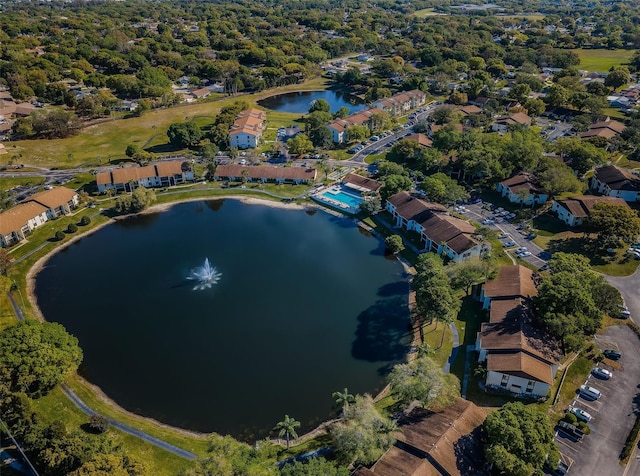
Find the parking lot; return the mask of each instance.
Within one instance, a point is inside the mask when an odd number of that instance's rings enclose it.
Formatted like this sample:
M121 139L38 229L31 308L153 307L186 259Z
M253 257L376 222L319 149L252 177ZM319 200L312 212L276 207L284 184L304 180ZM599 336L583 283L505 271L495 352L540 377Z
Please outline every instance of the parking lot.
M610 380L603 380L591 375L586 379L585 384L600 391L602 396L596 401L577 394L571 405L589 413L593 417L589 423L592 432L578 441L561 430L557 431L555 439L561 453L563 462L569 466L569 474L612 476L637 473L625 473L625 468L620 466L618 457L635 420L636 403L634 401L638 393L638 382L640 382L640 354L638 339L631 329L626 326L615 326L607 328L606 333L596 336L596 342L600 350L613 349L622 352L622 358L617 362L606 360L598 366L612 371L613 375Z
M484 203L480 202L476 204L465 205L463 210L459 212L468 218L478 222L500 234L504 234L509 235L500 241L504 244L510 241L516 243L512 246L504 248L512 257L516 257L516 251L520 248L526 248L530 255L522 256L518 257L538 267L542 267L551 256L548 252L539 247L533 242L526 238L528 232L524 232L520 230L506 218L498 216L493 212L485 207Z

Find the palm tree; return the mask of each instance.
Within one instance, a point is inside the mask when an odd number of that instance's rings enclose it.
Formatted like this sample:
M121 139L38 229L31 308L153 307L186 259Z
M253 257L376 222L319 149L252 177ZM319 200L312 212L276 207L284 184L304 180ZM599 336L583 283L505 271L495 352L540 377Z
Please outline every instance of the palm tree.
M296 428L300 427L300 422L286 415L283 421L277 423L274 429L279 431L278 435L281 437L285 436L287 444L287 450L289 449L290 443L290 437L299 438L295 430Z
M343 392L332 392L332 396L335 400L337 405L340 407L343 412L345 408L355 401L355 397L348 392L348 388L345 387Z

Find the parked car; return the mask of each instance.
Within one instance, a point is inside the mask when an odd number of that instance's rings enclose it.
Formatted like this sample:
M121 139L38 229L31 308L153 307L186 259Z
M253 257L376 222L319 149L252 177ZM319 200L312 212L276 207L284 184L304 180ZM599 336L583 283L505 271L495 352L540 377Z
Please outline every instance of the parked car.
M581 385L579 391L581 395L581 396L585 396L594 400L596 400L600 398L601 394L601 392L593 387L591 387L587 385Z
M484 225L490 225L495 224L495 220L487 218L482 221L483 226Z
M603 353L605 357L611 360L617 360L621 359L622 355L621 352L611 349L604 349Z
M528 251L526 247L520 247L514 251L516 252L514 253L518 254Z
M516 246L516 242L510 240L504 243L504 247L511 247Z
M526 239L530 240L536 238L537 234L533 232L529 233L526 237Z
M577 427L565 421L561 420L558 424L559 429L570 436L575 438L577 440L581 440L584 436L584 432Z
M527 257L532 255L532 253L528 251L524 251L524 252L519 253L519 256L522 258Z
M610 379L612 376L612 372L606 369L598 367L595 367L592 371L591 373L596 377L606 380Z
M498 235L498 239L505 239L509 237L509 234L507 233L502 233Z
M587 412L577 407L569 407L569 412L575 414L578 419L585 422L589 422L592 418L592 416Z

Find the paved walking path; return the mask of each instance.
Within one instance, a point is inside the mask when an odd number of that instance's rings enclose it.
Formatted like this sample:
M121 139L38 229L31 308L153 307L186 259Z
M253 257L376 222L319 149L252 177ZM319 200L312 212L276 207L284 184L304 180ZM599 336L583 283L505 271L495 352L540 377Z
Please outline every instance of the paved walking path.
M197 455L152 436L144 432L107 417L105 417L110 425L128 434L139 438L149 443L186 459L193 460L197 458ZM62 384L61 389L70 400L84 413L89 416L98 414L82 401L66 384ZM18 320L25 321L22 311L12 294L7 292L15 313Z

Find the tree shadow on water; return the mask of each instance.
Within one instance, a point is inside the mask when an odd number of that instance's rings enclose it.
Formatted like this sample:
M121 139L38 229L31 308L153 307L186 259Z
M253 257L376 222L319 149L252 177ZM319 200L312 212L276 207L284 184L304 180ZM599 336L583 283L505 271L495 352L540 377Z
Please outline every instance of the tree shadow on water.
M382 286L378 289L377 294L380 298L385 298L393 296L404 295L406 296L410 290L410 284L405 281L396 281L398 282L389 283Z
M358 315L358 325L355 339L352 345L352 356L357 359L372 362L385 362L401 360L407 351L410 340L409 323L409 316L406 299L402 296L396 296L385 299L378 300L375 304Z

